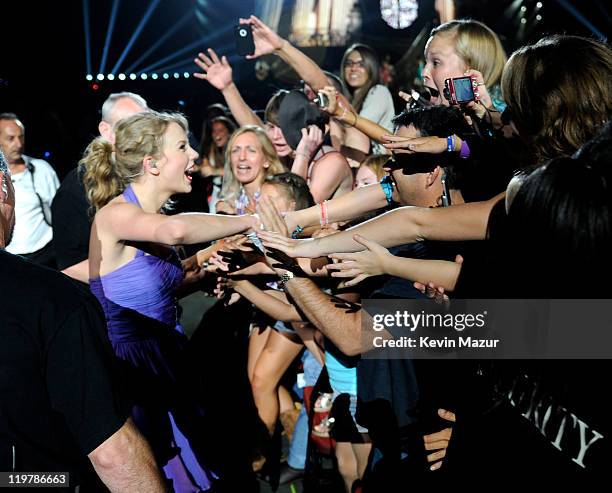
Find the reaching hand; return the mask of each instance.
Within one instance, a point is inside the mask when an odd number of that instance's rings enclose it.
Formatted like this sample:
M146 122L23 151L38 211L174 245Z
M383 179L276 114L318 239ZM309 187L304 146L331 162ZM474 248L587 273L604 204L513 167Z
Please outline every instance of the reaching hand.
M269 198L266 196L262 196L257 205L257 210L265 231L278 233L288 238L289 234L285 221ZM259 231L257 231L258 235Z
M406 153L410 154L419 152L424 153L440 154L447 151L447 143L446 139L441 137L431 136L412 138L403 137L389 134L386 134L382 137L388 142L383 145L387 148L391 150L395 153Z
M323 142L323 132L317 125L309 125L307 129L303 127L301 130L302 136L296 150L296 155L303 155L304 157L308 157L309 161L312 159Z
M278 250L293 258L300 257L310 257L307 245L305 244L313 242L310 240L298 240L289 238L279 233L263 231L259 231L258 235L265 247Z
M203 53L198 53L198 57L194 61L205 73L193 73L194 77L206 80L214 87L219 90L222 91L232 84L232 69L226 57L224 55L220 60L214 50L209 48L208 51L210 58Z
M356 234L353 236L354 240L366 247L365 251L353 253L338 253L330 255L331 258L342 261L339 263L327 265L328 270L336 270L339 272L333 272L331 277L354 278L344 283L346 287L352 286L371 276L380 275L385 273L384 265L387 258L391 255L388 250L375 242Z
M255 52L251 55L246 56L247 59L254 59L264 55L273 53L280 50L285 42L281 37L254 15L252 15L247 19L240 19L238 23L242 24L251 25L255 47Z
M452 435L452 427L448 427L438 432L423 436L426 451L436 451L427 455L427 462L435 462L430 466L430 470L434 471L439 469L441 467ZM456 417L453 412L442 409L438 409L438 415L443 419L452 423L456 423Z

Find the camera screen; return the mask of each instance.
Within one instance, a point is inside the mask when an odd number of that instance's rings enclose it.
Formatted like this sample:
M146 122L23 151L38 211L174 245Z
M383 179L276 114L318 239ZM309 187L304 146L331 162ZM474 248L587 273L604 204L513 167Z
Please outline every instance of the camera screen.
M455 95L458 102L465 102L474 100L474 95L472 85L472 81L470 77L455 78L454 81Z

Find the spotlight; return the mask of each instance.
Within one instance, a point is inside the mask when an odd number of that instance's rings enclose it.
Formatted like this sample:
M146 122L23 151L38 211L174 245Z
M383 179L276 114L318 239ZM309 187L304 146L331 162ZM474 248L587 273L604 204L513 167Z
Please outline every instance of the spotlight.
M107 79L112 81L112 79L113 81L115 77L114 74L110 73L112 74L108 74L107 77Z
M168 73L164 73L162 77L166 80L170 78L168 77L170 77Z
M175 79L178 79L180 76L180 74L176 72L173 74L173 75Z
M99 85L94 83L92 86L91 86L94 91L97 91L99 89Z
M188 72L184 72L183 75L185 79L186 77L186 79L190 77L190 73Z
M123 73L121 73L118 75L118 79L123 81L124 80L126 79L126 75Z
M537 2L536 4L536 8L540 9L540 7L541 9L543 5L542 2Z
M100 81L104 80L104 75L102 74L98 74L96 78L98 78L96 79Z
M137 78L136 74L132 73L129 76L130 80L135 80Z
M145 73L142 73L140 76L142 80L146 80L148 77L149 76Z
M51 156L51 152L49 151L45 151L43 155L46 158L50 158Z
M177 102L179 106L184 107L185 105L185 101L183 100L178 100Z
M541 21L542 20L542 16L538 14L537 16L536 14L536 19L537 21Z
M527 20L525 18L521 18L521 24L526 24Z
M158 75L157 73L153 73L151 76L151 77L153 80L157 80L158 79Z
M525 12L527 11L527 7L525 6L521 6L520 10L521 12Z
M89 74L86 75L86 80L89 81L93 81L93 75Z

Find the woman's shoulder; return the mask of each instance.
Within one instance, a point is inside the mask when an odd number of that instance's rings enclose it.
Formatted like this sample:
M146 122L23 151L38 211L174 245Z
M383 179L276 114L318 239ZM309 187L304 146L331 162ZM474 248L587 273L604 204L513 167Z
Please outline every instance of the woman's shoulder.
M386 98L392 99L392 97L391 93L388 88L388 87L382 84L377 84L373 86L372 86L369 91L368 93L368 97L373 96L371 97Z

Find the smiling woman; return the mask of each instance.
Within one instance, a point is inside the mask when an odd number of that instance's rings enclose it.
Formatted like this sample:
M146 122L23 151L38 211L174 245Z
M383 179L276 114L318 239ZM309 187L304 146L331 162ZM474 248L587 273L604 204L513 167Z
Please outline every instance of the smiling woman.
M158 463L177 492L208 490L212 482L201 452L206 448L201 433L203 411L187 391L185 365L186 338L179 322L176 295L184 280L182 267L175 250L168 245L202 243L244 231L259 224L251 216L231 217L202 214L166 216L158 212L172 194L189 192L191 188L190 172L198 155L188 144L186 119L180 114L145 112L122 120L117 124L115 146L99 137L90 144L81 163L86 167L84 181L91 203L97 211L92 224L89 258L90 289L100 302L106 316L109 339L118 358L122 361L125 372L127 397L131 402L134 421L151 445Z

